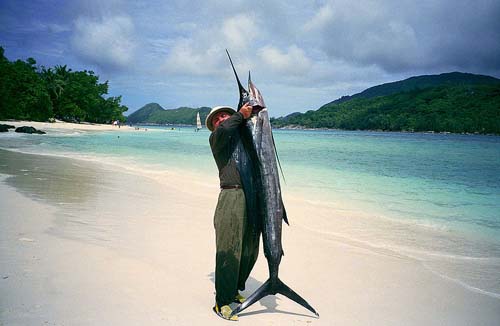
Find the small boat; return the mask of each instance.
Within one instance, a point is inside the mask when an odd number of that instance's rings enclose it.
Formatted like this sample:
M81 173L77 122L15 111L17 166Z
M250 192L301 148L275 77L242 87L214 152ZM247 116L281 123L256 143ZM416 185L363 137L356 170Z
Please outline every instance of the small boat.
M198 111L197 116L197 126L195 130L197 133L201 128L202 130L202 126L200 116Z

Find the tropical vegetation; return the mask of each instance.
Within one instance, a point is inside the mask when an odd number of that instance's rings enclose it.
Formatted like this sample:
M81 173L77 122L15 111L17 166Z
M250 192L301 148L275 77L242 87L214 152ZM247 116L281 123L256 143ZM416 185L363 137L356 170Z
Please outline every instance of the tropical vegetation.
M355 95L338 99L323 106L317 110L311 110L304 113L297 113L270 120L274 127L315 128L334 128L352 130L416 131L424 131L466 133L500 134L500 80L493 77L456 73L438 75L414 77L404 81L377 86ZM418 83L418 78L426 83Z
M116 120L125 121L124 112L129 109L125 106L120 104L122 96L112 97L105 97L108 93L108 82L100 83L97 75L91 71L73 71L66 66L56 66L52 68L38 67L35 59L29 58L25 61L20 60L10 61L4 56L4 49L0 46L0 119L18 119L40 121L48 121L54 119L75 122L109 123Z

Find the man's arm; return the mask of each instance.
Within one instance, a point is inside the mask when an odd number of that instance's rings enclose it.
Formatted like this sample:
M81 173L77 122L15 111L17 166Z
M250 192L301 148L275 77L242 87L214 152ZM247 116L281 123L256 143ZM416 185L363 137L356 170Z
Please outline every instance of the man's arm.
M221 123L217 129L210 135L209 141L214 157L220 155L226 151L228 151L228 145L231 140L231 136L238 132L239 127L245 120L251 116L252 111L252 107L246 103L239 111L235 113L229 118ZM228 153L222 154L223 158L224 156L223 161L226 161L225 154L230 155L229 151Z
M251 116L252 110L252 106L251 106L247 103L241 107L240 111L239 111L235 113L229 118L225 121L221 123L215 132L217 133L220 128L222 133L226 132L230 133L236 130L243 121L247 119Z
M243 115L239 112L236 112L227 119L220 124L216 131L217 133L220 129L226 132L230 132L238 128L241 123L242 123L244 119Z

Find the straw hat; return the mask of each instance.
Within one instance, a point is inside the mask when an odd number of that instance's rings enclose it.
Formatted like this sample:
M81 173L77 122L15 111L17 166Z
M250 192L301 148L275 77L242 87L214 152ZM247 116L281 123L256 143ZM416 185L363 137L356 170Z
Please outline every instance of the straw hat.
M235 113L236 111L232 108L228 106L217 106L212 108L206 119L206 121L205 123L207 128L211 131L215 130L213 125L212 120L215 114L221 112L226 112L230 114L231 115Z

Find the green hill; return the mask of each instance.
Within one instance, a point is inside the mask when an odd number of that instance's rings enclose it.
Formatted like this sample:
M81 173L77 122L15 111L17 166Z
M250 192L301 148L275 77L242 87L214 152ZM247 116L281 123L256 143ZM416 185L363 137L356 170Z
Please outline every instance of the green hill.
M165 110L158 103L149 103L127 117L127 123L138 124L177 124L196 125L196 116L199 111L202 123L211 109L208 107L193 108L185 107L181 107L174 109Z
M288 116L270 120L275 127L334 128L353 130L421 131L451 132L462 133L489 133L500 134L500 80L493 77L459 73L450 73L438 75L413 77L403 81L376 86L349 97L345 97L329 103L317 110L299 114L295 113Z
M138 110L131 114L127 117L127 122L132 123L140 123L147 120L149 116L157 112L161 112L165 110L158 104L156 103L149 103Z
M405 80L387 83L371 87L359 93L349 96L344 96L325 105L338 104L354 99L361 98L374 98L374 97L390 95L402 92L407 92L413 90L447 85L451 86L456 85L485 85L498 84L500 80L491 76L479 75L468 73L453 72L436 75L426 75L411 77Z

